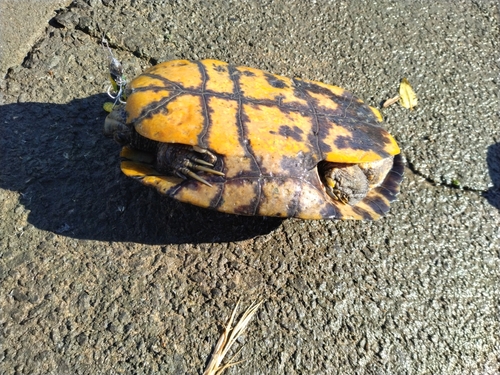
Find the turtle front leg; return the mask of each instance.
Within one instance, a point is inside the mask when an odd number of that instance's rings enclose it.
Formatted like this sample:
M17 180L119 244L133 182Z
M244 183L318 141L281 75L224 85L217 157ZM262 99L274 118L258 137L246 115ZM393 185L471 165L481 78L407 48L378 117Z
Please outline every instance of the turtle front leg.
M197 146L190 146L182 144L170 143L161 143L158 148L156 164L158 171L176 175L184 179L191 178L209 186L213 186L209 182L195 173L195 171L202 171L224 177L223 173L212 168L215 164L217 160L217 156L210 151Z

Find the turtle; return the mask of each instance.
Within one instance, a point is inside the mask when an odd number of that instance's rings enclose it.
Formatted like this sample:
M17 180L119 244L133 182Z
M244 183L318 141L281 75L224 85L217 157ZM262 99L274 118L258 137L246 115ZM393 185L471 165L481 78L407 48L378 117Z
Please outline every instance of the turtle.
M253 216L292 217L303 219L358 219L375 220L386 214L398 194L403 175L404 165L397 142L381 125L382 117L379 111L340 87L298 78L291 79L254 68L233 65L217 60L174 60L161 63L146 70L120 90L121 96L105 119L104 133L121 145L121 171L126 175L156 189L161 193L180 201L226 213Z

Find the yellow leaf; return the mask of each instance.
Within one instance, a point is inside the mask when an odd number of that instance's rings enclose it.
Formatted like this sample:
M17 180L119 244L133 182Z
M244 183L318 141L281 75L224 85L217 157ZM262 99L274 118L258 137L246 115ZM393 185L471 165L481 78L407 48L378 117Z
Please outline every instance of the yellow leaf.
M418 100L416 95L406 78L403 78L401 82L399 90L400 98L400 103L402 106L411 110L417 105Z

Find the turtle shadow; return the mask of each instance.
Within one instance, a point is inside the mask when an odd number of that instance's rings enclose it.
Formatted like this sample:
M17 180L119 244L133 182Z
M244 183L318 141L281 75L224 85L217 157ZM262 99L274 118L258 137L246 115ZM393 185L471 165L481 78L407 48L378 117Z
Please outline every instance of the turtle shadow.
M122 175L119 169L119 146L102 135L102 126L106 114L101 108L106 99L106 95L95 95L88 98L74 100L64 105L45 103L16 103L2 106L2 126L0 130L0 156L3 164L0 173L0 187L21 193L20 203L29 211L28 221L37 228L75 238L108 241L122 241L152 244L224 242L238 241L269 233L281 224L283 219L229 215L202 209L175 201Z
M487 199L490 204L500 210L500 143L496 143L488 147L487 154L487 160L486 158L489 173L493 186L484 193L484 197Z

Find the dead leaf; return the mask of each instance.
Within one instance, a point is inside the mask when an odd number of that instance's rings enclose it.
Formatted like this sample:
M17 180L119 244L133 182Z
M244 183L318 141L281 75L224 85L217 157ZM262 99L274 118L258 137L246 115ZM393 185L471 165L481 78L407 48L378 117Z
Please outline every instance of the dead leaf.
M417 97L410 84L406 78L403 78L401 82L399 91L400 95L400 104L404 107L413 110L413 108L417 106L418 101Z

